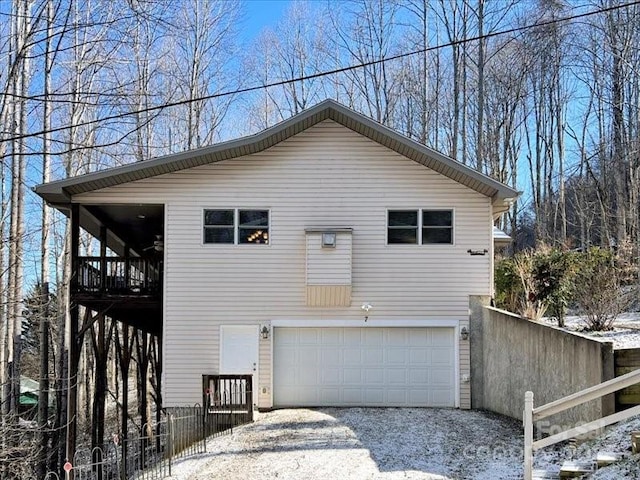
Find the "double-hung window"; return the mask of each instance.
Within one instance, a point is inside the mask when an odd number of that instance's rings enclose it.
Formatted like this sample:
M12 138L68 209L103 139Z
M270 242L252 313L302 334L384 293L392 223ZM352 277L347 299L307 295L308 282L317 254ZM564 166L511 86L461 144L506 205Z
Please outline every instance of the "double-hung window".
M422 233L421 244L453 244L453 212L450 210L422 210Z
M417 210L388 210L388 244L414 244L418 243L418 220L419 216Z
M203 242L206 244L269 244L269 210L245 209L208 209L204 211L203 234Z
M453 244L453 210L415 209L413 210L389 210L387 221L387 244Z

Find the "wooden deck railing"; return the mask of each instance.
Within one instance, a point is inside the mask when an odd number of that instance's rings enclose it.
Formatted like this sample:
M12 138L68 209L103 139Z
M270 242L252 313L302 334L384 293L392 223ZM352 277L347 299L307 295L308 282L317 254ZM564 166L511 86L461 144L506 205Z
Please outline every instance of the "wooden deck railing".
M640 414L640 405L555 434L536 441L533 440L533 430L534 422L592 400L597 399L640 382L640 369L629 373L541 406L534 409L533 392L529 391L525 392L525 399L523 419L524 423L524 480L532 480L533 451L597 430Z
M158 261L140 258L104 257L84 256L86 257L78 257L78 269L77 288L79 292L88 293L103 293L139 295L159 293L162 277L161 263Z
M238 420L237 424L247 423L253 421L253 376L249 374L244 375L241 374L237 375L203 375L203 400L208 414L233 414Z

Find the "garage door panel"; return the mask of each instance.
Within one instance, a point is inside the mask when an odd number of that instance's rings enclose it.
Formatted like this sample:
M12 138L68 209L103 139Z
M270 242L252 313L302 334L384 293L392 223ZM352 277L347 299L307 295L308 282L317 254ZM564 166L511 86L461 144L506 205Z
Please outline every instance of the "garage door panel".
M377 384L381 385L384 384L384 368L364 368L364 376L363 380L365 385L373 385Z
M387 338L387 342L394 345L398 345L403 346L407 345L408 338L407 337L407 331L404 329L387 329L386 332Z
M384 360L384 351L379 347L373 348L368 346L363 349L362 362L366 365L381 365Z
M409 346L415 346L422 347L426 345L431 345L431 336L428 329L412 329L408 337L408 342Z
M438 406L440 407L449 406L449 395L448 390L431 390L433 406Z
M407 394L406 390L402 389L387 389L387 400L392 404L396 404L401 405L407 403Z
M342 370L337 368L329 368L321 370L320 374L321 384L324 385L342 385L344 382L342 372Z
M417 386L422 385L428 385L429 381L429 372L427 368L417 369L412 368L407 371L408 380L408 384Z
M438 366L448 366L453 365L453 359L450 354L450 349L439 347L433 347L431 350L431 365Z
M430 353L428 348L424 347L411 347L408 352L409 358L409 364L422 364L424 365L430 363Z
M364 388L364 404L376 406L385 404L385 400L384 396L385 390L381 388Z
M342 331L339 329L321 329L321 333L322 339L323 344L334 344L338 345L342 344Z
M370 346L380 347L383 343L384 337L383 329L375 329L362 329L364 336L364 344Z
M347 328L343 330L343 337L345 345L348 345L354 347L360 346L363 342L362 335L362 329L356 328Z
M327 366L335 366L344 364L343 353L343 348L340 346L327 345L321 351L321 355L322 365Z
M438 345L450 343L452 342L453 333L453 329L440 328L438 329L431 329L430 332L433 345Z
M337 404L341 402L340 395L340 388L322 388L320 393L322 404L328 405L333 404Z
M397 385L408 385L407 376L408 372L404 369L391 368L387 368L385 371L385 383L390 386Z
M306 328L300 329L298 335L299 339L298 340L299 344L304 345L304 344L313 346L318 344L319 329L315 328Z
M443 385L452 386L452 373L449 369L445 370L431 368L430 371L430 383L437 385Z
M406 348L396 347L388 347L386 350L386 364L406 365L407 361L406 356L407 356L407 352Z
M274 332L274 406L455 406L455 393L454 328L380 328L376 327L360 328L309 328L275 327Z
M298 356L298 360L301 365L306 366L316 366L319 362L319 356L320 352L318 347L314 345L307 345L304 350L300 350Z
M360 385L362 382L362 371L360 368L356 368L344 367L344 375L343 377L345 384L351 384Z
M358 389L352 388L345 388L343 391L343 400L345 404L362 405L364 404L363 399L363 392L359 387Z
M297 354L296 350L290 349L283 349L280 353L280 359L281 361L279 366L285 367L287 365L292 365L297 363ZM285 371L285 368L279 369ZM275 367L274 370L275 372Z
M279 329L278 334L278 340L281 346L288 345L296 345L297 341L298 329Z
M362 361L362 351L355 348L358 348L354 346L344 351L344 359L345 365L361 365Z

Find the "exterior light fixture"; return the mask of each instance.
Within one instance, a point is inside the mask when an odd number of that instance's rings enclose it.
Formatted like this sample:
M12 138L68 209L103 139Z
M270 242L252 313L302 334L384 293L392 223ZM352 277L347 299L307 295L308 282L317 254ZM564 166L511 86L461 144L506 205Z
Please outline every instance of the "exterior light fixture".
M366 302L361 305L361 310L364 312L365 316L364 318L365 322L367 321L369 316L369 312L373 309L373 305L367 302Z
M460 338L465 341L469 339L469 331L467 327L465 325L460 331Z
M322 235L322 248L334 248L336 247L336 243L337 237L335 232L323 232Z
M261 338L266 340L267 339L269 338L270 331L268 326L264 325L261 329L260 332Z

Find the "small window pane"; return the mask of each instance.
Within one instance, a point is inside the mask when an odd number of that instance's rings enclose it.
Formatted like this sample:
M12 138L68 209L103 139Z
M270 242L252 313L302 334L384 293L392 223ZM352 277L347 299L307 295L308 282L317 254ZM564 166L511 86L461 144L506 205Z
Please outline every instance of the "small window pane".
M234 243L234 227L205 227L204 232L204 243L232 244Z
M422 239L423 244L452 244L452 228L435 228L431 227L429 228L423 228Z
M388 226L391 227L395 226L406 227L412 226L417 228L418 222L418 211L388 211Z
M388 228L388 244L417 244L417 228Z
M204 210L204 224L208 226L234 226L234 210Z
M267 210L239 210L239 226L263 226L268 227L269 216Z
M252 243L253 244L269 244L269 233L268 228L239 228L239 237L238 239L239 243L244 244Z
M452 226L452 212L448 210L424 210L423 213L423 226Z

